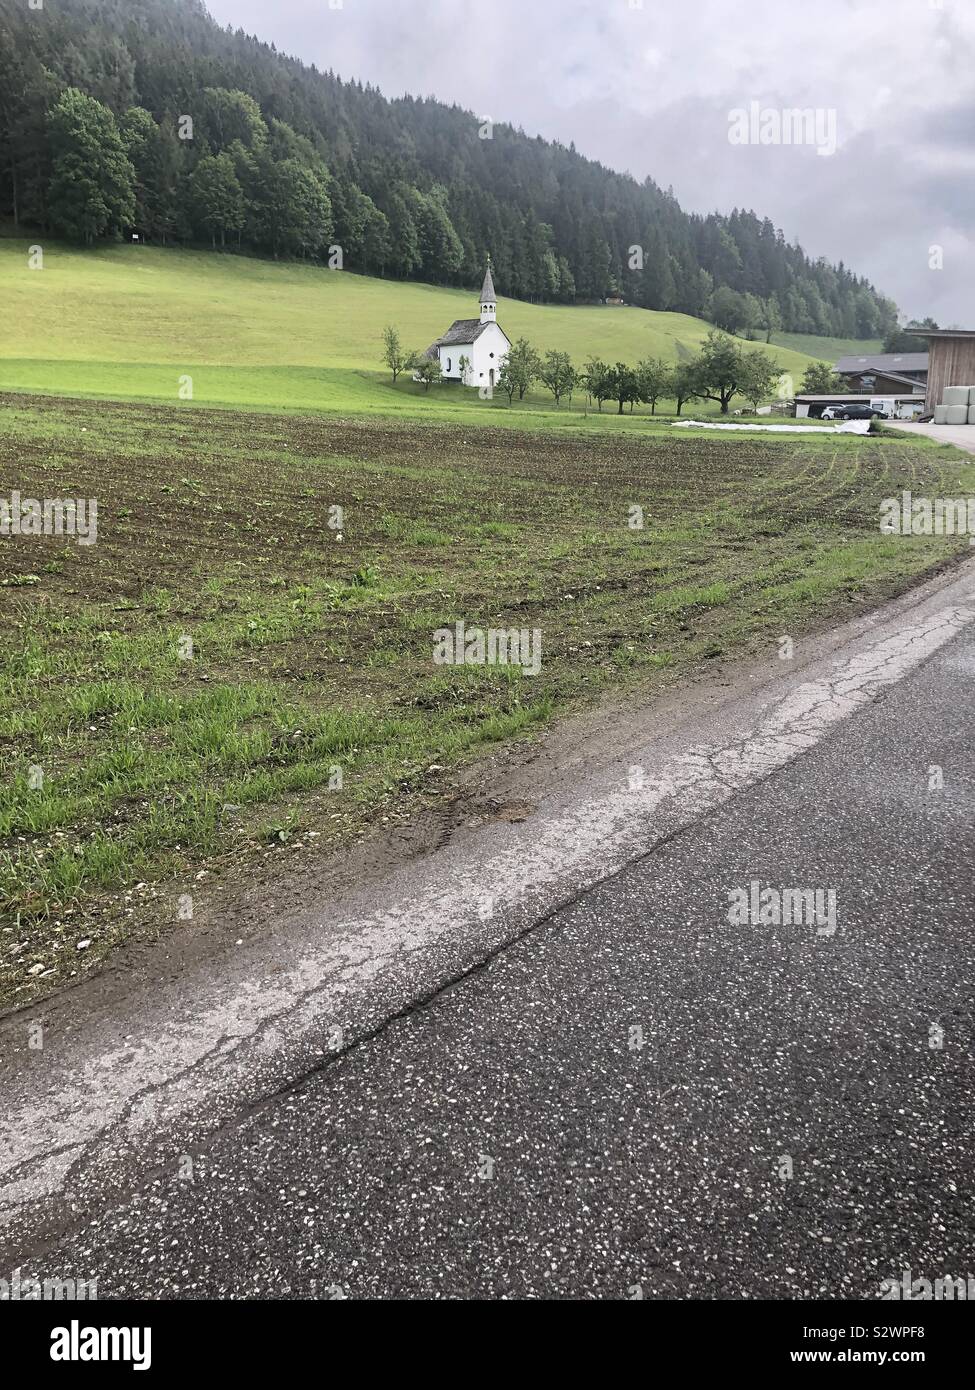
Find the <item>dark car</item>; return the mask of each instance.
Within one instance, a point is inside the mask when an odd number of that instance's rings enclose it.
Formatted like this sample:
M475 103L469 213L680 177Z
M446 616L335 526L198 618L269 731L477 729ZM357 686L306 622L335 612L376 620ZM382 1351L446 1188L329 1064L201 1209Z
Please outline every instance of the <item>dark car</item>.
M835 410L835 418L847 420L868 419L879 419L886 418L882 410L868 405L851 404L840 407Z

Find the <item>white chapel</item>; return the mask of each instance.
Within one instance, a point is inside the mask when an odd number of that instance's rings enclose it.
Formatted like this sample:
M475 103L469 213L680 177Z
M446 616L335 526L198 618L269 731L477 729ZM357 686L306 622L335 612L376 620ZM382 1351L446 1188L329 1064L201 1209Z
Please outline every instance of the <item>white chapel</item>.
M457 381L472 387L494 387L503 361L511 347L510 341L497 322L497 307L491 267L489 258L480 297L480 318L458 320L426 350L424 357L439 361L442 379Z

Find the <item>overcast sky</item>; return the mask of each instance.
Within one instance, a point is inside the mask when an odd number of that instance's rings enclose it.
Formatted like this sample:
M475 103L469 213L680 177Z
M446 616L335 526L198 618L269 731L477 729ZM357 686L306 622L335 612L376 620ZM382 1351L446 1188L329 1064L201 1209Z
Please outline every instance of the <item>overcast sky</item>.
M975 327L975 0L490 0L482 7L451 0L206 0L215 20L251 32L309 63L377 85L386 95L426 94L575 147L608 165L673 188L682 207L701 212L748 207L769 218L810 254L844 262L894 298L908 316L932 315L943 325ZM814 145L731 144L729 113L754 103L762 110L819 109L823 134L835 112L836 153L820 155Z

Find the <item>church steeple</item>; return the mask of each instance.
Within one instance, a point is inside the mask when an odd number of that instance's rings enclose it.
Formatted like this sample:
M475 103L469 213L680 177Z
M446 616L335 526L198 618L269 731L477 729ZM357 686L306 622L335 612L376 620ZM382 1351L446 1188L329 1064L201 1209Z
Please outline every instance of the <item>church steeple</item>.
M488 255L486 270L480 297L480 323L496 322L496 297L491 268L490 258Z

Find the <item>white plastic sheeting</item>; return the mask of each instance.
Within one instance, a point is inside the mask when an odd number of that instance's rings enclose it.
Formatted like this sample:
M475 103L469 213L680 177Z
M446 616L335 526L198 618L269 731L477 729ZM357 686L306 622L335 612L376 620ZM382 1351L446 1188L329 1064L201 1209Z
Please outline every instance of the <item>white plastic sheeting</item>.
M671 421L677 427L688 427L719 430L779 432L792 432L801 434L818 433L848 433L862 435L869 434L871 420L855 420L830 423L817 426L804 426L785 424L769 424L702 422L690 420Z

